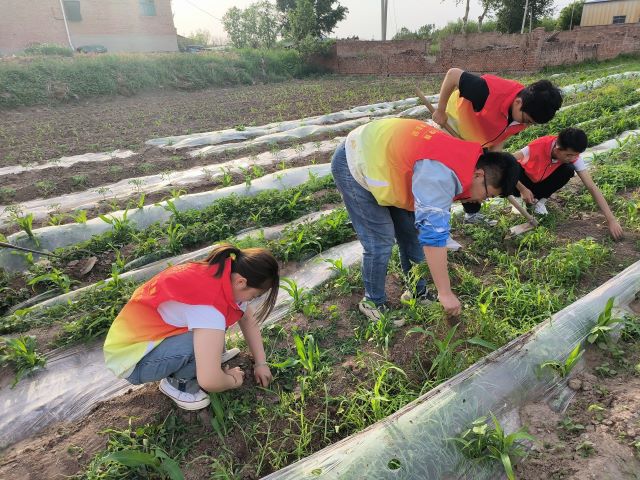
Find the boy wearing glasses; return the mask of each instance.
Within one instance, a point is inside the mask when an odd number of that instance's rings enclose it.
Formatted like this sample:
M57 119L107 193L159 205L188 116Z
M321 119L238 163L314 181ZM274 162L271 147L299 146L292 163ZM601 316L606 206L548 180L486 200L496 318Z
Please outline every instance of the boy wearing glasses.
M557 136L553 135L541 137L535 140L514 155L522 168L520 179L516 187L517 191L516 196L520 196L528 203L535 203L534 212L541 215L547 215L546 201L551 195L567 184L576 172L603 214L607 220L610 234L616 241L623 237L623 231L619 223L613 214L606 200L591 178L586 165L580 154L585 151L589 140L583 130L575 128L565 128Z
M478 76L457 68L452 68L447 72L441 87L438 105L432 120L441 125L449 124L462 139L479 143L485 148L496 151L501 151L504 143L507 138L518 133L532 124L549 122L563 103L560 90L547 80L540 80L526 87L518 82L491 75ZM484 216L479 213L480 203L471 202L464 205L465 221L469 223L484 223Z
M508 194L513 191L519 177L520 168L513 156L505 152L484 152L480 144L457 139L422 121L411 119L389 118L374 121L359 127L349 133L345 142L338 147L332 159L332 174L363 248L362 272L366 295L359 305L359 310L374 322L386 308L385 281L389 261L394 243L398 243L403 272L408 273L412 264L427 261L432 278L437 289L437 297L448 314L458 315L462 307L451 288L448 274L446 245L450 228L450 207L454 200L479 202L489 197ZM427 292L426 281L421 279L414 290L403 293L403 299L415 297L422 301L429 301L436 298Z

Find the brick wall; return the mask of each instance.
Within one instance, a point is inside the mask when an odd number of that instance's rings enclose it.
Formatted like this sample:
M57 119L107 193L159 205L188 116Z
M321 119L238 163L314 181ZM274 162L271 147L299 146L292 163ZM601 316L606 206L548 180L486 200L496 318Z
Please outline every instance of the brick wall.
M68 41L64 25L62 12L58 0L3 0L0 16L0 53L12 53L23 49L31 43L54 43L68 47Z
M620 24L577 28L571 31L549 33L540 28L523 35L518 34L482 33L450 36L443 41L438 52L431 54L431 45L426 41L364 41L350 40L338 41L331 56L322 61L323 65L336 73L347 74L370 74L397 75L443 73L453 66L476 72L536 71L546 66L569 64L590 60L603 60L613 58L624 53L640 52L640 24Z
M102 44L111 52L130 51L177 51L177 34L173 21L170 0L155 0L156 16L145 16L141 14L138 0L80 0L82 21L69 21L68 25L73 45ZM3 7L3 13L0 17L0 53L11 53L22 50L31 43L52 43L69 46L59 0L4 0ZM4 6L7 1L9 6Z

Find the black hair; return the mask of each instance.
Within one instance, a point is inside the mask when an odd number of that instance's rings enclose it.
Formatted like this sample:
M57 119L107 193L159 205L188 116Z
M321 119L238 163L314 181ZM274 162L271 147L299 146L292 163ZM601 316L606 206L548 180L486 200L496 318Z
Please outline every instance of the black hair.
M261 248L254 248L240 249L228 243L223 243L215 246L204 262L219 267L213 277L220 278L223 272L225 263L228 258L232 258L231 273L237 273L246 279L248 287L264 290L270 290L267 298L261 305L256 313L257 321L262 323L274 308L279 288L279 266L276 260L268 250Z
M588 143L588 139L586 134L583 130L576 128L571 127L563 129L559 132L557 140L557 147L563 150L570 149L576 152L581 153L586 150Z
M521 110L529 115L535 123L541 124L549 122L554 116L557 110L559 110L563 102L561 91L548 80L540 80L528 86L518 93L517 97L522 100Z
M500 189L500 196L505 197L513 193L520 176L522 167L519 165L514 156L507 152L502 152L484 151L476 163L476 169L483 169L488 184L495 188Z

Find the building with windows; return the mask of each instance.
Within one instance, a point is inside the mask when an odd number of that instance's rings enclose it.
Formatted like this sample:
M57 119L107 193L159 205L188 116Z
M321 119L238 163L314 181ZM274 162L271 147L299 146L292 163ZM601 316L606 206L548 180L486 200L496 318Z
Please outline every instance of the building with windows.
M583 8L580 26L587 26L617 24L632 23L636 23L640 22L640 0L586 0Z
M144 52L177 51L177 34L173 21L170 0L2 0L2 15L0 15L0 53L4 54L17 52L32 44L43 43L50 43L77 48L88 45L102 45L110 52Z

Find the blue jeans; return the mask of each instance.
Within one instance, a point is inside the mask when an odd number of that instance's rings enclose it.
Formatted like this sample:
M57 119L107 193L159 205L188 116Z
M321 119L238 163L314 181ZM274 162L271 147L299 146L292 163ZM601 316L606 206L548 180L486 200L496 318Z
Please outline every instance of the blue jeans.
M167 377L171 376L177 379L192 380L196 378L196 366L193 341L193 332L190 331L185 333L166 338L158 345L140 360L133 371L126 380L131 383L136 385L160 380Z
M403 273L408 274L413 263L421 263L425 261L424 252L418 241L414 213L400 208L380 206L373 195L354 180L348 168L344 142L334 152L331 167L335 183L342 196L350 218L363 248L362 274L365 288L365 297L377 305L385 304L385 282L388 265L394 243L398 244ZM426 290L426 280L420 279L416 286L416 294L423 294Z

